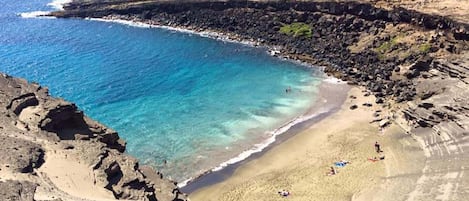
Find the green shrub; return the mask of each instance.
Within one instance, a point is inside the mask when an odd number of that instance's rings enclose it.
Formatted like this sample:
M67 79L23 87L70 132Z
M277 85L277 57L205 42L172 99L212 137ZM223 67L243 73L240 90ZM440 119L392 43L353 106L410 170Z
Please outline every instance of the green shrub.
M390 50L396 45L398 44L399 37L397 36L393 37L390 41L385 42L375 49L378 53L384 53Z
M419 46L419 51L422 53L428 53L430 51L431 47L430 43L425 43Z
M312 30L310 26L304 23L294 22L296 23L289 24L285 24L280 28L279 32L290 36L298 37L302 37L311 38L312 36Z

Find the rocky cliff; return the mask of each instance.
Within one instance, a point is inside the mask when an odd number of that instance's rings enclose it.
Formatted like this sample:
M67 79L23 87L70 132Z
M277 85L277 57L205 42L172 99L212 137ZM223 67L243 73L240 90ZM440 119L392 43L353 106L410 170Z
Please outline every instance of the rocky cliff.
M42 87L34 83L29 83L23 79L15 78L0 73L0 200L110 200L114 199L167 201L172 200L185 200L184 196L180 194L176 185L149 167L140 167L137 160L125 154L125 143L116 132L93 120L84 115L73 103L49 96L47 88ZM93 191L103 192L101 194Z

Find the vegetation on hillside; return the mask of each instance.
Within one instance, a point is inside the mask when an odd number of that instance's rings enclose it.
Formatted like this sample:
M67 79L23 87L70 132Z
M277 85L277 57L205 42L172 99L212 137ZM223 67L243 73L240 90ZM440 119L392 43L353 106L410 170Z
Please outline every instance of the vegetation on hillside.
M289 24L285 24L280 28L279 32L290 36L298 37L302 37L311 38L312 36L312 30L310 26L304 23L296 22L295 23Z

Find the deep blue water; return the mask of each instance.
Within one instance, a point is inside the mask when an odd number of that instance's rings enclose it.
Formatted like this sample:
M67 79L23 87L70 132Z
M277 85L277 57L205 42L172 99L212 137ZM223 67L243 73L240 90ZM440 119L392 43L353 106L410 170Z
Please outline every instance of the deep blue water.
M269 137L269 132L306 111L315 99L316 88L321 79L320 73L296 64L271 57L262 49L200 37L200 36L160 29L144 29L113 23L74 19L53 19L21 18L18 13L53 9L46 5L50 0L25 1L0 0L0 71L48 86L52 95L58 96L75 103L89 116L118 131L128 143L127 151L145 164L153 165L174 179L180 181L196 175L201 171L212 168ZM285 89L290 86L293 93L286 94ZM169 162L162 166L164 160Z

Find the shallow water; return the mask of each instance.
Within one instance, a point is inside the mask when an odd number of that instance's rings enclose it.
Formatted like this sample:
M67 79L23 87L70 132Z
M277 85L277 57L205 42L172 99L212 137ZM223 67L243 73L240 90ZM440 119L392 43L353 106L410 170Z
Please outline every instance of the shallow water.
M127 151L143 163L157 167L166 175L178 181L182 181L208 170L266 140L276 128L305 113L315 100L318 85L324 77L321 73L294 63L270 57L264 49L210 39L191 34L159 29L143 29L115 23L73 19L52 19L22 18L17 14L26 12L51 10L46 0L30 1L1 0L0 15L0 71L48 86L52 94L76 103L89 116L118 131L128 143ZM284 93L287 87L293 88L291 93Z

